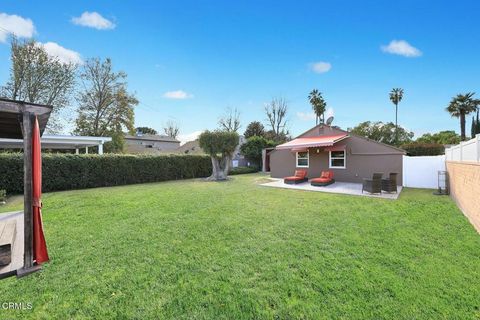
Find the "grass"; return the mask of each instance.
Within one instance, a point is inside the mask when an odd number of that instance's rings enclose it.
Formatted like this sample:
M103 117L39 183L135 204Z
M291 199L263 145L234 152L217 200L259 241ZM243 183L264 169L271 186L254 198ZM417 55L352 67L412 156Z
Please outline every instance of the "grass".
M0 302L33 303L32 310L0 310L0 318L63 319L73 318L80 319L245 319L260 318L296 319L300 318L343 319L480 319L480 237L448 197L433 196L429 190L404 189L398 201L262 187L257 184L263 177L260 173L233 177L229 182L216 183L193 180L44 194L44 223L51 259L42 272L21 279L11 278L0 281ZM4 211L20 208L21 202L17 201L0 209Z

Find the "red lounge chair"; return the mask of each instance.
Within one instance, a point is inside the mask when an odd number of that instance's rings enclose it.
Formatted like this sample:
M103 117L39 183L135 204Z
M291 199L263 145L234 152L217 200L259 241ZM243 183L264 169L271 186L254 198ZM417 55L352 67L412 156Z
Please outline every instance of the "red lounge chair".
M307 171L305 170L296 170L294 176L285 177L284 179L284 183L287 184L297 184L305 182L309 181L308 180L307 175Z
M310 180L312 186L326 186L334 183L335 181L333 178L334 175L332 171L322 171L321 177L312 179Z

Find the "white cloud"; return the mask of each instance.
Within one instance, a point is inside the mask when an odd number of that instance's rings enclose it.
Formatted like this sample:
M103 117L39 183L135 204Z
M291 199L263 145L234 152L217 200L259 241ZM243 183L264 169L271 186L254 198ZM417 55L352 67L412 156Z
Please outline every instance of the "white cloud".
M393 40L387 45L385 45L381 46L381 50L384 52L392 54L400 55L406 57L418 57L422 55L422 52L418 49L409 44L407 41L403 40Z
M60 62L65 63L71 63L82 64L83 62L79 53L72 50L67 49L61 46L54 42L48 42L46 43L39 43L45 50L50 56L58 58Z
M318 73L324 73L328 72L331 68L332 67L330 63L326 62L318 61L320 62L315 62L310 64L310 67L313 72Z
M186 143L187 142L196 140L203 131L194 131L194 132L186 134L181 134L176 138L182 143L179 145L182 145Z
M314 112L307 113L303 112L297 112L297 117L303 121L308 121L317 119L316 118L316 114L315 116Z
M34 25L31 19L25 18L15 15L9 15L5 13L0 13L0 42L6 42L9 33L15 33L16 37L23 38L30 38L36 33Z
M85 11L87 12L83 12L81 16L72 18L71 20L73 24L88 27L94 28L100 30L104 30L113 29L117 26L113 22L105 18L97 12L91 12Z
M297 112L297 114L296 114L299 119L303 121L308 121L315 120L316 118L316 116L314 112L313 111L311 112ZM334 116L334 112L333 108L327 108L327 110L325 112L325 120L332 116L332 117Z
M169 91L164 93L163 96L164 98L173 99L186 99L191 98L194 96L182 90L177 90L175 91Z

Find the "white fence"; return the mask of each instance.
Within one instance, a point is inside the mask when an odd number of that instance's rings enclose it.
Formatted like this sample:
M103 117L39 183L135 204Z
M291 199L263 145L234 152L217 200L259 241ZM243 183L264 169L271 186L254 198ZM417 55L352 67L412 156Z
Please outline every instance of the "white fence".
M413 157L407 156L403 156L403 186L415 188L427 188L436 189L438 186L438 171L445 171L445 155L439 155L437 156L419 156Z
M470 140L462 142L458 145L450 147L445 150L446 158L447 161L461 161L476 162L480 162L480 134L477 134L476 137Z

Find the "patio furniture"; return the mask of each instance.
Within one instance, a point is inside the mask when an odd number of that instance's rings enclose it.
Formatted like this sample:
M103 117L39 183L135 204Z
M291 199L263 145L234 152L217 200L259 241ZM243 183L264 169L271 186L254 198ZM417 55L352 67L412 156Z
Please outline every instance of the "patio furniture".
M296 170L294 176L285 177L284 179L284 183L287 184L297 184L305 182L309 181L308 180L307 175L307 171L305 170Z
M326 186L334 183L335 181L333 178L334 175L332 171L322 171L321 176L318 178L311 179L310 182L312 186Z
M385 191L389 193L393 192L397 192L397 177L398 173L390 173L389 176L389 178L383 179L381 184L382 186L382 191Z
M376 193L377 193L381 194L382 186L382 179L383 173L374 173L372 179L363 179L362 193L365 191L371 193L371 194Z

